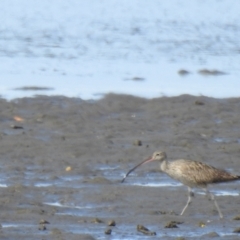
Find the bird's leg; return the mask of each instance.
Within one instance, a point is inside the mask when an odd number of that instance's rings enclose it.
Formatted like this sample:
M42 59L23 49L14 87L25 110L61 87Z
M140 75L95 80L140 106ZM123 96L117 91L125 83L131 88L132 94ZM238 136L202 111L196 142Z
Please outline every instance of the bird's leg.
M214 194L213 194L206 189L205 188L206 194L208 194L209 195L212 201L214 201L214 203L216 207L219 214L219 217L222 218L223 218L222 212L221 211L216 200L214 196Z
M189 186L188 188L188 198L187 202L180 215L184 215L183 214L189 205L192 201L192 197L194 196L194 193L193 193L191 188Z

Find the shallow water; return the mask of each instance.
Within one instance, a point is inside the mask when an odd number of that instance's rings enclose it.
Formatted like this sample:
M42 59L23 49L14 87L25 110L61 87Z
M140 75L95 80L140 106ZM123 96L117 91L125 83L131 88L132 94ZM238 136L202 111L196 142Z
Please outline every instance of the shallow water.
M116 219L116 212L109 209L117 209L119 202L105 203L95 203L95 200L91 201L93 203L88 203L80 198L72 197L64 200L65 196L60 189L67 189L73 192L75 196L77 190L81 192L79 196L90 191L94 191L98 192L105 186L101 184L87 184L82 183L83 177L73 175L62 177L55 181L51 180L49 175L42 175L34 174L25 174L26 178L22 185L26 186L33 186L40 189L48 189L48 194L41 203L50 207L54 207L56 216L93 219L96 217L103 219L103 223L89 224L89 220L85 222L85 226L80 226L77 224L72 223L68 225L67 231L76 234L90 234L98 239L109 239L102 235L107 227L104 223L106 219ZM136 224L126 224L120 220L116 227L112 227L111 239L117 240L120 239L156 239L156 237L166 237L171 238L186 236L193 238L202 236L211 232L216 232L222 237L237 236L232 233L231 227L226 227L227 222L224 222L226 230L222 230L221 223L214 220L206 220L203 214L197 214L199 220L204 219L204 227L199 227L196 219L190 231L187 223L180 224L176 229L169 230L155 223L150 223L146 226L151 230L156 232L158 236L145 236L141 233L136 231ZM136 186L151 189L164 189L166 195L178 191L184 198L183 205L186 200L187 188L181 184L171 179L162 173L155 172L144 176L135 173L128 177L122 185L127 189ZM117 165L111 166L107 166L104 164L97 164L98 170L102 172L103 176L110 181L114 182L118 181L118 186L123 174L121 167ZM236 182L229 184L220 184L210 191L217 196L225 196L238 197L240 193L235 189L239 186ZM3 229L15 229L20 235L23 231L34 231L36 224L18 223L13 221L8 223L2 223ZM123 211L119 219L128 218L131 212ZM11 179L4 179L9 184L0 186L6 188L11 187ZM204 192L197 190L196 193L200 195L205 194ZM44 232L39 232L39 234L48 234L49 229ZM58 187L53 193L49 190ZM38 178L46 180L39 183ZM58 224L57 228L63 228L65 227ZM207 219L214 218L207 215ZM173 220L176 216L175 214L172 216ZM35 166L35 171L39 170Z
M28 0L4 0L2 6L1 24L0 29L1 34L0 43L5 48L0 48L0 56L1 60L0 71L1 80L0 87L1 95L8 99L38 95L61 95L86 99L99 99L109 92L129 94L149 98L164 96L177 96L181 94L203 95L217 98L239 96L240 85L239 81L240 73L238 64L240 59L239 52L240 27L239 2L233 0L187 1L172 0L165 2L160 0L152 1L142 0L122 1L122 2L106 0L100 2L93 0L90 5L83 0L72 0L68 2L50 1L42 0L30 5ZM184 70L189 74L179 74L179 70ZM214 74L215 70L226 74ZM22 87L29 87L27 91L21 90ZM49 90L40 89L48 86Z

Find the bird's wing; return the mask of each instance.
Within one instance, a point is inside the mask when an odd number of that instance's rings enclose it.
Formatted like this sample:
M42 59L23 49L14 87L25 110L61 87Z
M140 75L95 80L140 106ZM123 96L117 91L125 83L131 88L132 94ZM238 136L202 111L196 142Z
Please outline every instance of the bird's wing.
M201 162L195 161L185 160L184 164L182 164L181 169L182 173L186 179L193 182L197 184L204 184L215 183L219 182L232 181L238 179L238 176L233 175L224 170L218 169L216 168Z

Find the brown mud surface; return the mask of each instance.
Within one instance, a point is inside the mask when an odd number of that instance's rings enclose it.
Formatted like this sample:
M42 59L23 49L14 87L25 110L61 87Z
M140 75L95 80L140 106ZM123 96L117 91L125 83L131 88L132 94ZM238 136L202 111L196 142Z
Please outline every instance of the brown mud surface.
M226 239L238 239L239 233L233 231L240 226L240 222L232 219L240 214L239 182L218 185L210 188L215 194L219 191L226 193L216 197L225 219L220 220L213 203L201 194L196 194L193 202L183 216L178 216L187 200L187 187L177 185L163 173L159 172L157 163L149 164L138 169L127 178L124 183L120 183L125 173L155 150L165 150L169 159L184 158L201 161L240 174L240 98L224 99L217 99L184 95L177 97L165 97L148 100L131 96L110 94L98 101L85 101L75 98L39 96L35 98L17 99L9 102L3 99L0 100L0 144L0 174L1 184L0 210L1 220L0 239L122 239L210 239L222 236ZM156 235L144 234L136 228L140 224ZM152 187L143 185L150 183L164 183L166 186Z

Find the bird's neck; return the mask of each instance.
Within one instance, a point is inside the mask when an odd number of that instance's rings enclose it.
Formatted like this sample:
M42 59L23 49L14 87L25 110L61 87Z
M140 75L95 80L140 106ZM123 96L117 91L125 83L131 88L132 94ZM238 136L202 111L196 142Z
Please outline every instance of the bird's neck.
M160 162L160 168L164 173L166 171L168 163L166 159L164 159L164 160Z

